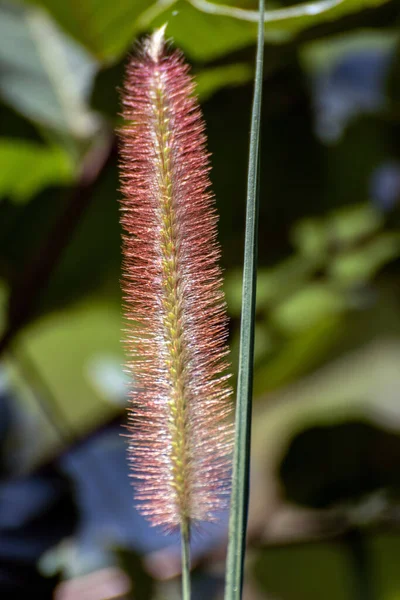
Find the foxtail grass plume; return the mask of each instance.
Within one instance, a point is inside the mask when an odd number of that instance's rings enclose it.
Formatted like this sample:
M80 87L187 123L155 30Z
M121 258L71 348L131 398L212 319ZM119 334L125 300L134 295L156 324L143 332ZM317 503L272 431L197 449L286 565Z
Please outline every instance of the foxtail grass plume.
M121 131L121 159L123 247L123 283L128 369L133 379L129 412L129 457L136 483L138 507L151 523L169 530L213 519L214 513L225 506L228 492L231 445L231 426L227 418L231 410L230 391L227 375L227 320L218 262L220 253L216 238L217 217L209 180L209 164L203 120L196 100L193 96L194 85L180 51L170 51L164 40L164 27L143 42L129 63L122 96L124 125Z

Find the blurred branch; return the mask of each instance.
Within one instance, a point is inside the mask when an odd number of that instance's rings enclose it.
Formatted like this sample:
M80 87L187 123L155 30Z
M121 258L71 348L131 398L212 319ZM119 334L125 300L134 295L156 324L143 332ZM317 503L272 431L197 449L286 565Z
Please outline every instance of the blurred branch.
M305 16L312 16L321 14L336 6L346 1L344 0L323 0L318 2L304 3L297 5L283 8L264 11L264 22L266 23L283 21L287 19L297 18ZM207 0L189 0L187 1L200 11L214 15L226 16L246 21L257 23L259 14L257 10L250 10L223 4L215 4Z
M116 151L116 146L113 136L109 135L89 151L84 160L81 174L76 186L72 190L64 208L47 237L37 250L33 252L33 256L22 273L19 282L11 291L6 329L0 340L0 355L7 349L14 338L31 317L35 309L38 298L50 279L73 235L83 215L87 209L93 197L93 190L100 175L112 160Z

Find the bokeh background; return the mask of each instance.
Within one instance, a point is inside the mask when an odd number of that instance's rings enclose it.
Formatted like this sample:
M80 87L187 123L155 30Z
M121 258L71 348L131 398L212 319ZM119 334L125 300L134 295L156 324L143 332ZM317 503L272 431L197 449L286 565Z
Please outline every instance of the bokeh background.
M213 168L212 177L220 217L219 228L229 316L234 380L237 366L246 175L256 29L255 0L232 0L230 7L201 0L32 0L28 2L0 2L0 556L0 598L28 597L89 600L179 598L179 547L176 540L149 528L133 507L133 493L126 467L124 431L126 392L121 344L119 191L115 129L120 122L119 93L127 55L138 38L168 20L167 32L191 63L205 117ZM400 5L398 0L326 0L311 12L298 3L292 12L283 10L267 22L262 132L260 242L257 307L252 478L245 600L398 600L400 596L400 62ZM207 528L193 538L195 598L222 598L227 515L222 515L219 525ZM269 10L289 8L286 0L269 2Z

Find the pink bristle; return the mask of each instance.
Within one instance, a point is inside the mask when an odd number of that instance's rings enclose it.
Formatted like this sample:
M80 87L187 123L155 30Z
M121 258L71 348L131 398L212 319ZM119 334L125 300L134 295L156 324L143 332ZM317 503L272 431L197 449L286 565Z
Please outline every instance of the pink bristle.
M136 481L136 496L140 510L154 524L170 530L188 523L212 520L214 513L225 506L228 491L231 444L231 426L228 419L231 409L231 390L227 380L227 322L219 261L220 251L217 242L217 217L209 180L209 165L203 121L197 101L193 96L194 85L182 56L178 51L168 52L160 30L145 41L137 55L129 62L122 99L125 124L121 131L121 159L123 247L123 282L128 368L133 380L129 411L130 461Z

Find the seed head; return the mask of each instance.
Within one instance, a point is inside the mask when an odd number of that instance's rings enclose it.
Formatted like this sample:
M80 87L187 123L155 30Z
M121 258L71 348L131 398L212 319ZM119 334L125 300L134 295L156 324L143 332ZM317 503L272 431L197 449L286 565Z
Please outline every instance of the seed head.
M209 180L209 165L203 122L198 104L193 95L194 85L181 53L167 50L162 27L145 41L129 63L122 98L125 124L121 131L121 158L123 249L123 283L128 369L132 376L129 415L129 455L140 509L152 523L168 530L187 524L212 520L214 513L225 506L228 491L231 426L227 419L231 410L230 391L227 374L227 322L219 262L220 251L217 242L217 217Z

